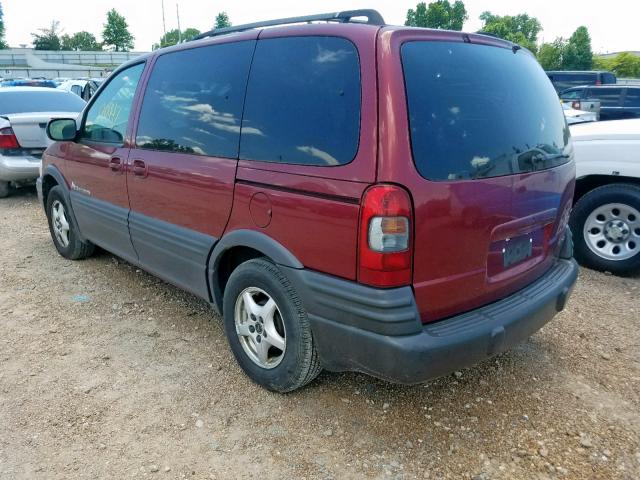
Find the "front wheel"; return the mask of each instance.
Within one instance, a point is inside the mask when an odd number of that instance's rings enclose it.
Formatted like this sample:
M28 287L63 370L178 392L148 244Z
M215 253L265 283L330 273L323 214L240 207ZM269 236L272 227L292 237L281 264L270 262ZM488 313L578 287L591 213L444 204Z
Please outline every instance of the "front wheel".
M247 261L234 270L226 284L223 303L225 331L231 348L237 361L246 374L256 383L270 390L284 393L300 388L313 380L322 371L306 313L294 288L289 281L274 264L265 259L260 258Z
M74 260L83 259L89 256L93 253L95 248L92 243L83 241L79 238L78 229L70 214L70 208L67 202L60 186L56 186L52 188L47 196L46 205L46 210L49 227L52 239L55 246L60 255L68 259Z
M586 194L577 202L572 213L570 224L575 242L575 257L581 264L594 269L621 275L631 274L640 271L640 187L627 184L611 184L597 188Z

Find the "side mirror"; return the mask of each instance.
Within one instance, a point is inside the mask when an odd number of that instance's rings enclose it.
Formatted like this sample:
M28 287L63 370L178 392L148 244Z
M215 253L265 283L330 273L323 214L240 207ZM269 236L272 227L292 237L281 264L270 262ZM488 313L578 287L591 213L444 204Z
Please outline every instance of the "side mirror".
M77 133L77 127L75 119L53 119L48 124L46 130L47 136L54 141L70 141L75 140Z

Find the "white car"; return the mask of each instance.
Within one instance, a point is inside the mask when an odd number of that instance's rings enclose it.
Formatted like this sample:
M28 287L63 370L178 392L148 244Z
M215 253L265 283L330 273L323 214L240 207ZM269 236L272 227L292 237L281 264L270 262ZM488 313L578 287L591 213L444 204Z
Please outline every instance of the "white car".
M98 84L92 80L74 79L66 80L60 83L60 84L57 88L61 90L69 91L79 96L86 101L87 101L91 98L98 88Z
M610 121L580 124L570 127L574 146L576 169L576 190L570 224L574 239L576 259L585 266L622 275L640 272L640 119Z
M34 181L39 175L42 153L50 142L45 131L49 121L54 118L76 118L87 103L79 97L71 93L51 88L35 87L8 87L0 89L0 198L8 196L12 184L16 186Z
M570 105L566 103L562 103L562 106L568 126L579 123L591 122L595 122L598 120L596 112L590 112L581 110L573 109Z

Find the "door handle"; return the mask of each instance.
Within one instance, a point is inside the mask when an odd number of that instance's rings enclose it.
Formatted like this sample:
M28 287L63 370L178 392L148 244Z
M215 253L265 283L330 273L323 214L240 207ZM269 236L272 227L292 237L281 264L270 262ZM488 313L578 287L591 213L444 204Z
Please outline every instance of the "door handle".
M120 172L122 169L122 163L120 158L118 157L111 157L109 161L109 167L111 171L116 172Z
M147 176L148 172L148 170L146 164L143 160L135 159L137 160L133 160L132 165L132 170L134 175L136 176L143 177L143 178Z

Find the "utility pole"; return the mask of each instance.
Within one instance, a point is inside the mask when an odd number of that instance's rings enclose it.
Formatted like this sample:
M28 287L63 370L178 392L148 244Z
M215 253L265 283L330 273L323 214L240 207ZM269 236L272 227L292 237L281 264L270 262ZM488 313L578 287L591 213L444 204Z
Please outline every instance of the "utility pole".
M164 4L164 0L161 0L162 10L163 31L163 33L166 37L166 30L165 15Z
M178 43L181 43L182 41L181 35L181 31L179 15L179 7L177 2L176 4L177 23L178 27L178 34L179 40L178 38Z

